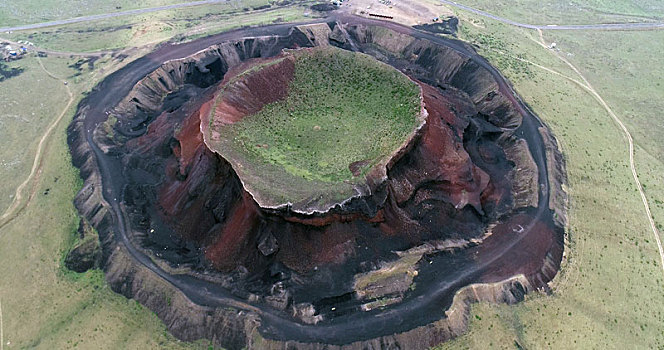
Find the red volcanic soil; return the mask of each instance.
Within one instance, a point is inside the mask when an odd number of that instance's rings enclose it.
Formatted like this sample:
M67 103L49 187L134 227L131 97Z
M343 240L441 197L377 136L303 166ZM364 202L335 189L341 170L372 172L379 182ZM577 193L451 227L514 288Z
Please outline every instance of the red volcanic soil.
M218 85L223 87L223 94L213 102L214 106L214 113L202 113L202 132L207 135L212 131L212 140L218 140L220 136L213 130L218 130L218 126L222 124L232 124L249 115L257 113L267 104L282 100L289 94L287 88L294 75L295 67L293 56L281 55L281 56L265 59L254 59L246 61L231 70L224 76L224 80ZM261 74L245 74L246 71L261 68Z
M403 169L403 179L395 175L398 182L395 186L401 186L400 190L393 192L399 205L415 196L415 202L422 202L436 192L447 196L447 200L457 208L461 208L468 204L482 214L481 195L488 185L491 177L473 163L463 146L463 133L468 122L458 117L450 108L454 101L442 95L439 91L428 85L422 83L424 103L429 115L419 143L410 153L413 164ZM436 183L425 190L416 191L425 183Z
M428 114L426 123L402 158L394 161L388 169L388 179L385 184L386 198L373 214L351 209L339 209L316 215L304 215L287 212L272 212L261 209L246 191L222 195L226 209L222 218L211 212L211 203L217 197L216 192L228 185L242 187L227 162L207 148L203 140L200 125L206 125L213 99L209 97L184 117L171 142L172 157L167 163L165 179L158 190L158 201L162 219L184 238L194 240L201 244L207 260L217 269L228 271L240 265L250 266L266 259L257 250L258 239L267 235L275 236L278 250L273 257L293 270L304 273L322 265L344 263L348 258L357 256L359 248L376 259L396 248L403 249L428 239L444 239L452 231L465 232L465 239L481 235L483 208L482 195L493 188L489 175L474 164L463 146L464 132L469 122L463 116L473 114L472 106L453 93L441 91L422 83L423 102ZM134 145L155 145L155 132L168 123L169 114L164 113L153 122L146 134L132 141ZM278 69L279 66L291 67L287 59L271 66L278 79L286 79L291 71ZM233 105L233 99L220 103L226 111L256 108L256 105L244 107ZM268 97L255 95L256 104L267 103L283 95L279 93ZM386 247L379 237L386 235L396 239L396 245ZM428 211L436 214L431 220L420 220ZM252 83L261 84L267 77L256 74L257 80ZM251 84L239 84L230 88L244 89ZM252 63L265 64L266 59ZM467 205L475 210L463 210Z
M256 227L259 223L258 219L259 211L258 207L249 194L245 193L233 209L230 216L225 224L219 228L216 239L209 245L205 249L205 257L217 268L221 270L231 270L237 267L238 261L244 261L244 258L250 255L257 243L255 233Z
M180 175L184 176L189 168L197 153L205 149L203 142L203 136L200 130L200 116L209 113L211 103L206 101L197 112L199 117L188 118L179 131L174 137L180 142L172 146L175 157L179 159L179 169Z
M511 217L505 222L500 223L492 229L492 234L479 247L477 255L479 264L485 263L490 265L481 278L485 282L497 282L520 274L534 278L538 276L544 281L551 280L558 270L562 255L562 249L555 249L560 242L554 228L548 223L537 220L526 212ZM544 285L540 280L533 285ZM506 246L505 242L513 242ZM530 233L537 231L537 235ZM548 256L555 253L557 256ZM539 276L546 273L548 276Z

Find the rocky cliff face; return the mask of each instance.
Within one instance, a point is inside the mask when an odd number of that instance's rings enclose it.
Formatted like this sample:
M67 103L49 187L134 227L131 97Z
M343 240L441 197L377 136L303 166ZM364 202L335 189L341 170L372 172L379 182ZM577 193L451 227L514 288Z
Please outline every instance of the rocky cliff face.
M370 21L344 19L350 23L333 22L293 28L287 36L248 37L222 42L183 58L167 61L140 77L117 102L99 108L103 88L123 83L121 71L82 102L68 133L74 161L86 183L75 201L82 215L100 232L102 260L111 288L146 305L160 316L176 336L186 340L206 338L228 348L383 348L390 344L403 348L423 348L445 340L465 330L469 301L518 302L526 292L545 287L560 267L565 219L564 168L555 141L546 128L525 138L516 137L515 131L537 121L520 103L502 79L461 42L447 42L401 27L386 27ZM209 114L215 89L229 72L240 65L277 55L282 49L328 44L365 52L396 67L421 84L428 118L412 144L387 165L387 179L363 196L338 205L324 213L306 214L280 209L261 208L243 186L230 163L206 147L200 125ZM374 273L386 282L395 279L384 274L386 263L409 276L405 283L418 287L390 289L377 297L359 300L354 277ZM387 319L398 312L402 320L359 333L351 325L368 321L381 311ZM230 102L220 112L219 119L232 118L236 110L260 108L263 93L251 91L257 102L247 105ZM87 132L94 109L109 111L113 118ZM417 248L421 250L414 261L399 259L395 253ZM429 304L448 307L446 314L417 312ZM539 192L543 183L552 191Z

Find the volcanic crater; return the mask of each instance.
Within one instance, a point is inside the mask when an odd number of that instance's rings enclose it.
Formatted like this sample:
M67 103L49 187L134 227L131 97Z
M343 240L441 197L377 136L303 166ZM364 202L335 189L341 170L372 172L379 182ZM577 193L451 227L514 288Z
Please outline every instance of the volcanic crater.
M68 134L74 162L86 182L75 202L84 219L99 231L102 253L101 262L112 289L154 310L174 335L184 340L209 339L226 348L426 348L462 333L467 325L467 304L477 300L514 303L533 290L546 290L560 267L563 254L566 200L564 163L553 135L516 95L504 78L467 44L388 23L355 17L333 17L304 25L285 24L234 31L178 45L166 45L109 76L82 101ZM341 62L326 80L305 64L313 56L323 68Z
M342 202L358 197L371 195L373 187L385 180L387 166L395 155L401 154L424 124L426 111L422 105L421 88L402 73L370 56L329 46L287 50L273 58L251 59L228 72L215 95L210 112L202 116L201 127L206 145L230 163L242 182L245 189L262 208L289 207L290 211L307 214L315 212L323 213Z

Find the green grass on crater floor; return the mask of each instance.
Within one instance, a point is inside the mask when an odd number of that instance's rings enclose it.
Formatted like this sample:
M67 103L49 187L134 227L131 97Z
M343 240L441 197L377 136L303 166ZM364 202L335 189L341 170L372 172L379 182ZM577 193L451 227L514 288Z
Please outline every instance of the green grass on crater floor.
M288 97L284 100L266 105L261 111L225 128L230 132L229 138L236 138L235 146L241 146L241 152L248 154L254 161L270 163L282 167L289 175L325 182L336 182L354 179L349 167L352 162L366 161L367 165L361 169L365 174L371 167L387 157L400 146L419 123L417 116L420 110L419 86L398 71L368 56L333 48L297 52L294 78L289 87Z

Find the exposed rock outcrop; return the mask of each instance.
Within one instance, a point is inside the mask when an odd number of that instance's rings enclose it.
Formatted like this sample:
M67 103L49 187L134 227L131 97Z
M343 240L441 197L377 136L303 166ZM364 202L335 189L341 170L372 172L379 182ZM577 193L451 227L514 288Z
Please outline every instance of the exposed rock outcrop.
M536 207L538 202L539 194L539 189L538 168L529 151L527 141L523 139L519 139L509 142L505 150L508 159L514 163L514 168L510 171L509 175L511 182L515 208L532 207Z
M561 227L567 227L567 218L566 214L568 206L568 202L567 191L565 187L567 183L567 175L565 169L565 161L557 141L548 128L541 127L539 130L546 149L546 157L550 189L549 190L550 194L548 206L554 213L553 218L557 225Z
M99 238L90 226L85 219L81 219L78 230L78 241L74 247L68 253L64 261L65 266L69 269L76 272L81 273L94 268L99 268L101 263L101 250L99 244Z

